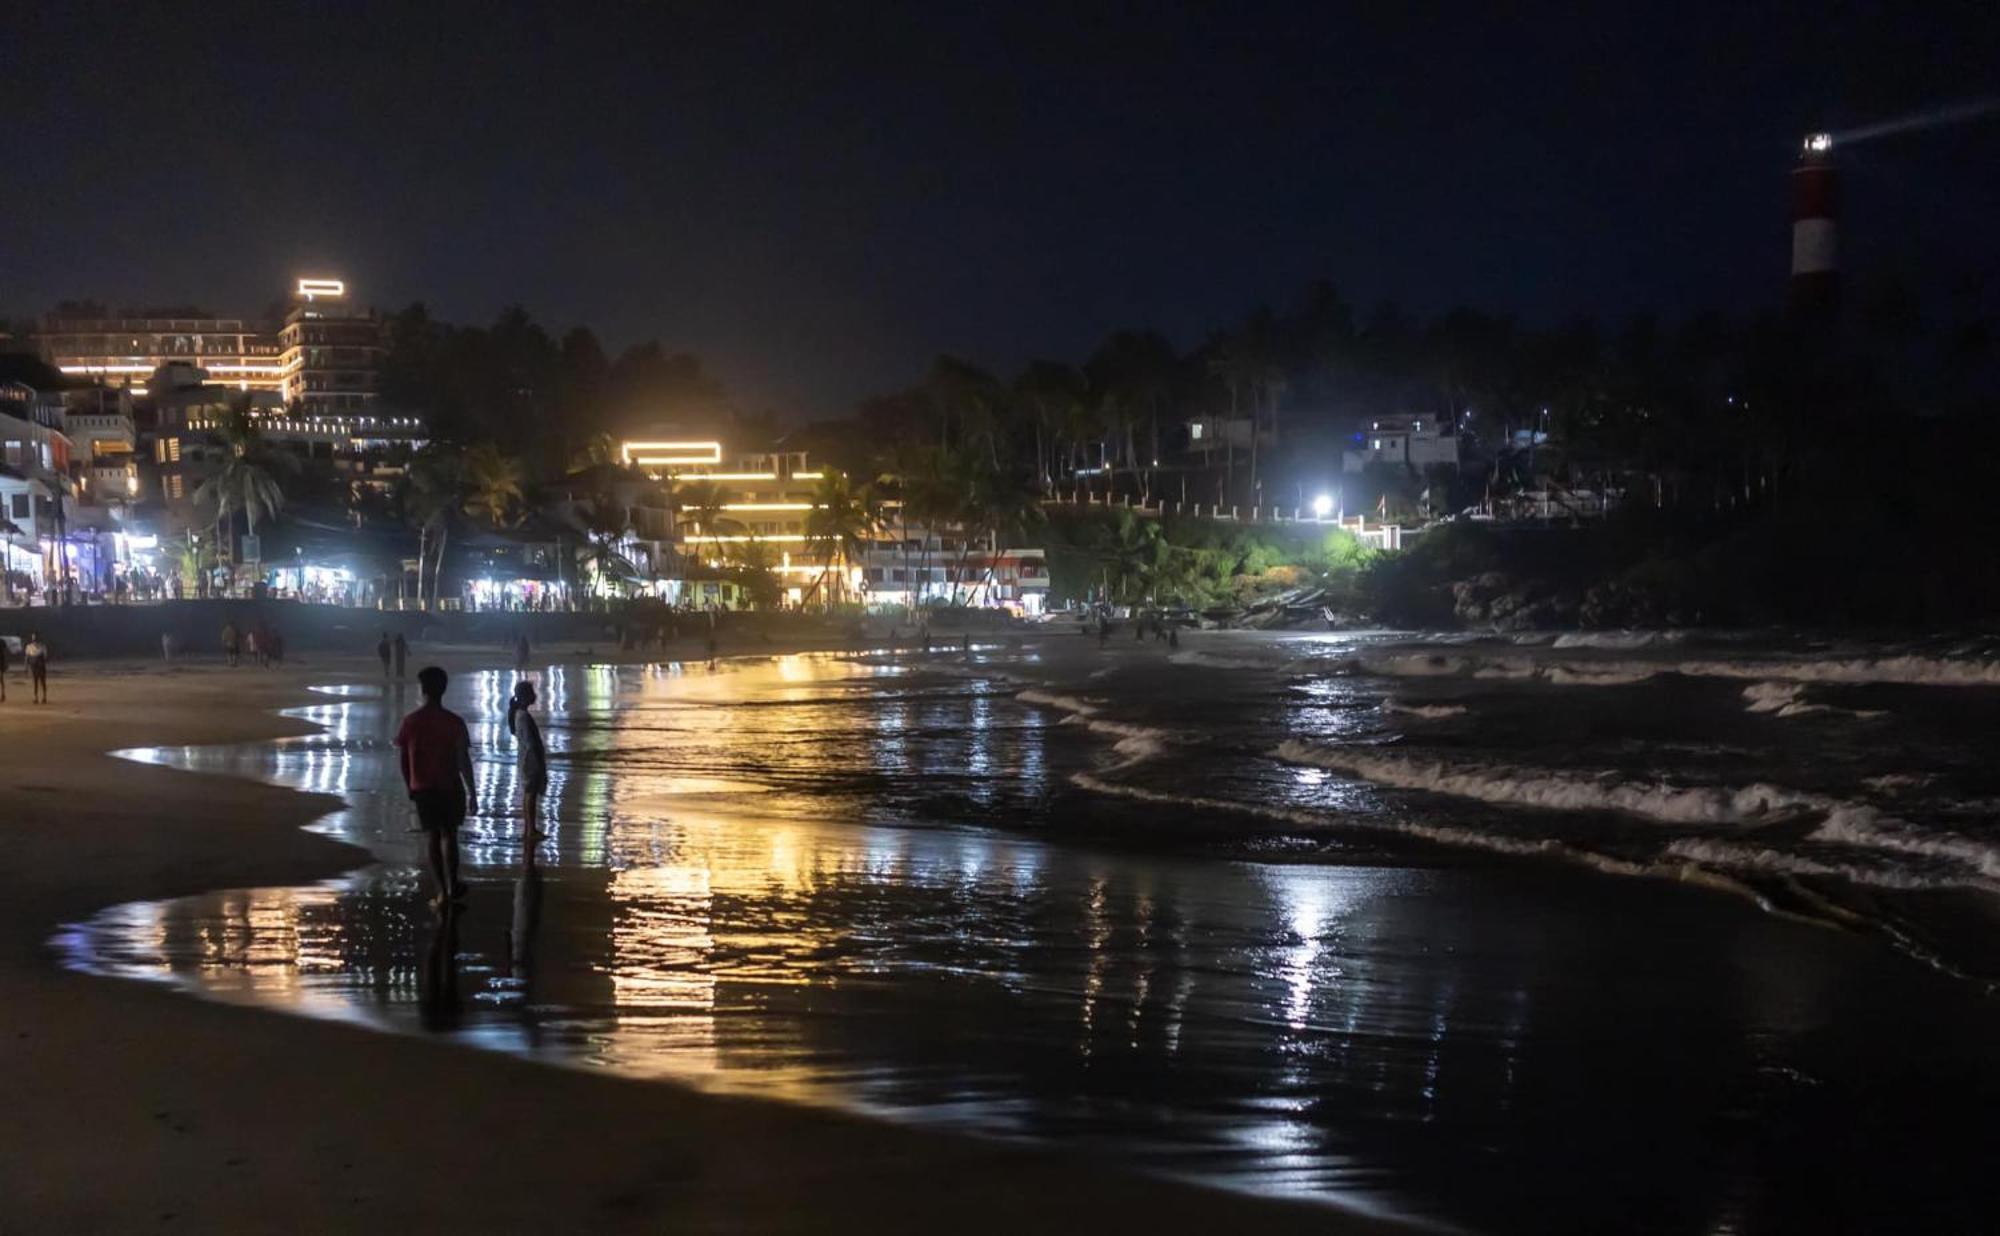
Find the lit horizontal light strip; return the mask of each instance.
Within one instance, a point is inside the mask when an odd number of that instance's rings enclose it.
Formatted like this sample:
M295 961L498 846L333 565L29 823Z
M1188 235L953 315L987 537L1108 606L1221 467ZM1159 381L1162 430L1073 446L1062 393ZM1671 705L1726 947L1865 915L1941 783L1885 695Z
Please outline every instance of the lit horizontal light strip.
M60 371L67 374L116 373L149 374L160 368L169 366L161 364L106 364L102 365L68 365L60 367ZM281 366L213 363L205 363L194 366L216 372L247 373L278 375L283 371Z
M737 503L735 504L725 504L721 509L727 511L809 511L818 508L812 503Z
M693 534L682 539L689 543L738 543L761 542L767 543L778 542L805 542L812 538L799 534L779 534L758 536L738 535L723 536L700 534Z
M302 278L297 281L297 294L307 297L320 296L340 297L345 295L344 281L325 279Z
M774 473L712 473L704 472L691 474L689 479L702 480L755 481L773 481L777 479Z
M722 444L718 441L628 441L621 443L621 454L625 463L644 465L708 464L720 463Z

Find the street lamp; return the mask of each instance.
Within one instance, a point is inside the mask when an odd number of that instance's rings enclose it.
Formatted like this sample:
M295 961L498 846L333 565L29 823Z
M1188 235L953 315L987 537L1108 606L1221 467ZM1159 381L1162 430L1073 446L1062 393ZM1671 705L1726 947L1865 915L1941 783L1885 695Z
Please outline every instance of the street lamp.
M1322 493L1314 498L1312 505L1312 510L1316 518L1324 520L1333 511L1333 500L1330 495Z

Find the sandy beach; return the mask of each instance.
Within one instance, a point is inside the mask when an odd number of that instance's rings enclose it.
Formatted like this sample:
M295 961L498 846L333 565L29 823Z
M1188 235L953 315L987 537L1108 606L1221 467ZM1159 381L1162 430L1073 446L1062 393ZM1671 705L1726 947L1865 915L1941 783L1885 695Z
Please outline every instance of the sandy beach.
M813 1109L709 1095L532 1063L415 1038L192 999L155 986L65 972L48 944L58 928L118 902L324 878L369 861L366 852L301 830L335 802L281 788L134 763L107 754L122 747L239 742L306 731L274 710L310 702L306 685L376 677L373 660L316 658L275 672L194 662L57 664L49 706L29 705L26 676L12 672L0 722L0 1032L7 1105L0 1143L0 1232L381 1230L393 1224L433 1230L543 1231L778 1230L1202 1230L1233 1221L1268 1231L1370 1230L1383 1225L1324 1207L1266 1201L1118 1172L1079 1158L881 1124ZM436 657L455 671L479 666L482 654Z

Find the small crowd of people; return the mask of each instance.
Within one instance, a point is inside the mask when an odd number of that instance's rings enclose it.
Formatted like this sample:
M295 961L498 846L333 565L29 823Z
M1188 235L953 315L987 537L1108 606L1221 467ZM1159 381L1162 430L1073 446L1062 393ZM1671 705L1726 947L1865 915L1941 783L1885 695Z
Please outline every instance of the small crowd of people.
M240 632L232 620L223 625L221 633L221 646L226 663L232 667L238 666L246 655L258 667L269 668L284 664L284 641L282 633L268 622L261 621Z

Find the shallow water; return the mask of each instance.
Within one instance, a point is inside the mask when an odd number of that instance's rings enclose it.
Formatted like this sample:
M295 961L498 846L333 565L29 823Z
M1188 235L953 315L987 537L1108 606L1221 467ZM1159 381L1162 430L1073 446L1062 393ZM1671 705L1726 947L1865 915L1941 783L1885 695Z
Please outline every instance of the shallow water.
M446 924L431 915L388 739L410 699L369 684L336 688L302 714L324 732L263 745L128 752L133 757L343 794L350 806L315 826L372 850L379 863L320 886L232 891L110 909L60 939L71 965L538 1058L1048 1142L1151 1170L1496 1230L1746 1231L1983 1226L1991 1204L1981 1137L1953 1133L2000 1097L2000 1016L1986 988L1992 898L1982 803L2000 692L1976 684L1978 654L1870 650L1391 646L1369 637L1285 640L1192 636L1184 649L1069 639L941 656L801 656L705 665L539 670L552 763L550 835L525 864L503 710L512 674L466 674L451 695L474 729L482 804L465 835L471 902ZM1711 884L1676 882L1691 858Z

